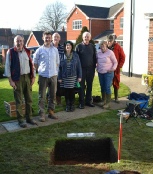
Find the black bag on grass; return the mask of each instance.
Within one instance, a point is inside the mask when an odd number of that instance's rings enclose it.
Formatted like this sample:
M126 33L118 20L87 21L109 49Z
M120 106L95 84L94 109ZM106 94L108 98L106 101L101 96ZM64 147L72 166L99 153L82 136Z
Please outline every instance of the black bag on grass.
M129 112L131 117L134 116L136 117L138 115L142 115L143 113L139 105L135 106L134 104L130 103L129 103L123 112Z

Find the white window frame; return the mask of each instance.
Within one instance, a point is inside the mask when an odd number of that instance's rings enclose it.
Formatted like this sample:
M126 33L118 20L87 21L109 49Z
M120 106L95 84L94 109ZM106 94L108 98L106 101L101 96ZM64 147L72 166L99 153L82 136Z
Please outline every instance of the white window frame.
M110 20L110 30L114 30L114 20Z
M121 40L116 40L116 41L123 49L123 41Z
M120 29L123 29L124 21L124 17L121 17L120 20Z
M73 22L72 26L73 30L81 30L82 28L82 20L73 20Z

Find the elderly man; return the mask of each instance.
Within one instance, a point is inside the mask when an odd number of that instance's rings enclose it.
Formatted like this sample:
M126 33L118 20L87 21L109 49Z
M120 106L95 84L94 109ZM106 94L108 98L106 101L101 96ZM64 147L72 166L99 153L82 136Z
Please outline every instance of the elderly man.
M96 51L94 45L89 42L91 39L91 34L88 32L84 32L82 36L83 42L82 42L76 46L76 51L78 54L81 62L82 72L82 81L80 82L81 86L81 90L79 92L79 107L80 109L84 109L84 104L85 104L90 107L94 107L94 105L92 102L92 86L95 73L96 61ZM85 82L86 84L86 93L85 90ZM84 98L85 96L85 100Z
M59 54L57 48L53 46L52 42L51 44L52 39L52 35L51 32L47 31L45 31L44 33L43 31L43 36L42 38L44 42L44 44L36 50L36 51L33 56L33 60L35 68L38 69L39 79L39 104L38 102L39 107L39 111L40 119L38 119L42 122L45 122L46 119L45 114L45 108L46 90L48 86L48 118L54 119L58 119L57 118L54 114L55 106L56 95L57 87L57 78L59 66Z
M57 48L58 49L59 57L60 61L64 59L64 49L63 45L60 44L60 38L61 40L59 33L55 32L52 36L52 40L53 46ZM63 94L62 95L63 91L61 87L60 89L60 84L61 83L57 82L57 88L56 97L56 101L57 105L61 105L61 97Z
M18 35L14 38L14 47L8 50L6 57L5 70L5 71L4 75L8 77L10 85L13 89L15 102L16 102L16 111L17 117L20 127L24 128L28 125L24 122L22 110L23 100L23 96L25 100L25 112L26 122L32 124L37 124L35 123L37 122L32 119L32 85L33 85L35 81L34 72L34 67L32 63L32 59L30 57L30 50L26 49L24 46L24 39L22 36Z

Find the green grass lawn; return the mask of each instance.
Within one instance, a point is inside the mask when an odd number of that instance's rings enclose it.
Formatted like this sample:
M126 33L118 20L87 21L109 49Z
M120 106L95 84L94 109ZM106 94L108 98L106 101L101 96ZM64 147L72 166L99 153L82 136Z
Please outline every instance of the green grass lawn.
M0 137L0 173L7 174L102 174L109 170L135 170L140 172L143 174L153 174L153 151L152 144L153 140L152 131L153 129L145 126L146 120L137 117L137 121L139 121L140 126L133 118L129 119L128 123L123 122L123 136L122 140L121 163L82 164L74 165L50 165L50 153L52 150L57 139L66 139L67 133L76 132L94 132L96 136L95 138L102 138L107 137L112 138L114 146L117 151L118 147L119 121L119 116L117 116L117 111L110 111L110 112L99 114L81 119L70 121L63 123L58 123L53 125L42 127L35 128L18 132L1 134Z
M18 132L5 133L0 135L0 173L5 174L102 174L110 170L135 170L141 172L141 174L153 174L153 146L152 148L153 137L152 128L146 126L147 120L140 118L136 118L140 125L138 125L134 118L130 118L127 123L123 122L123 133L122 140L121 159L120 163L112 163L90 164L66 165L50 165L50 153L54 147L55 142L60 139L66 139L67 133L76 132L95 132L95 138L103 138L107 137L112 138L115 149L118 150L119 122L119 117L116 110L111 110L108 112L99 114L80 119L69 121L62 123L57 123L49 126L33 128ZM12 120L5 112L4 107L4 101L13 101L13 95L11 87L10 87L7 79L0 79L0 121ZM38 89L37 83L35 83L33 87L33 106L35 111L34 114L37 115ZM97 75L94 80L93 91L93 95L100 95L100 89ZM129 88L122 83L119 94L120 97L129 95ZM63 107L57 107L56 110L57 112L64 109ZM76 102L77 104L78 95L76 95ZM64 104L64 97L63 102ZM113 99L113 93L112 96Z

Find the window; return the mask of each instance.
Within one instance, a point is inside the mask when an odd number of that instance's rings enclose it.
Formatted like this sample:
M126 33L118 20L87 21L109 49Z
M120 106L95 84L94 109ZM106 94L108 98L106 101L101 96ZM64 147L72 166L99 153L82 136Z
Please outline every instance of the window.
M123 47L123 41L117 41L118 44L122 47Z
M110 30L114 30L114 20L111 20L110 23Z
M73 30L81 30L82 28L82 21L80 20L76 20L74 21L73 22Z
M120 29L123 29L123 25L124 19L122 16L120 19Z

